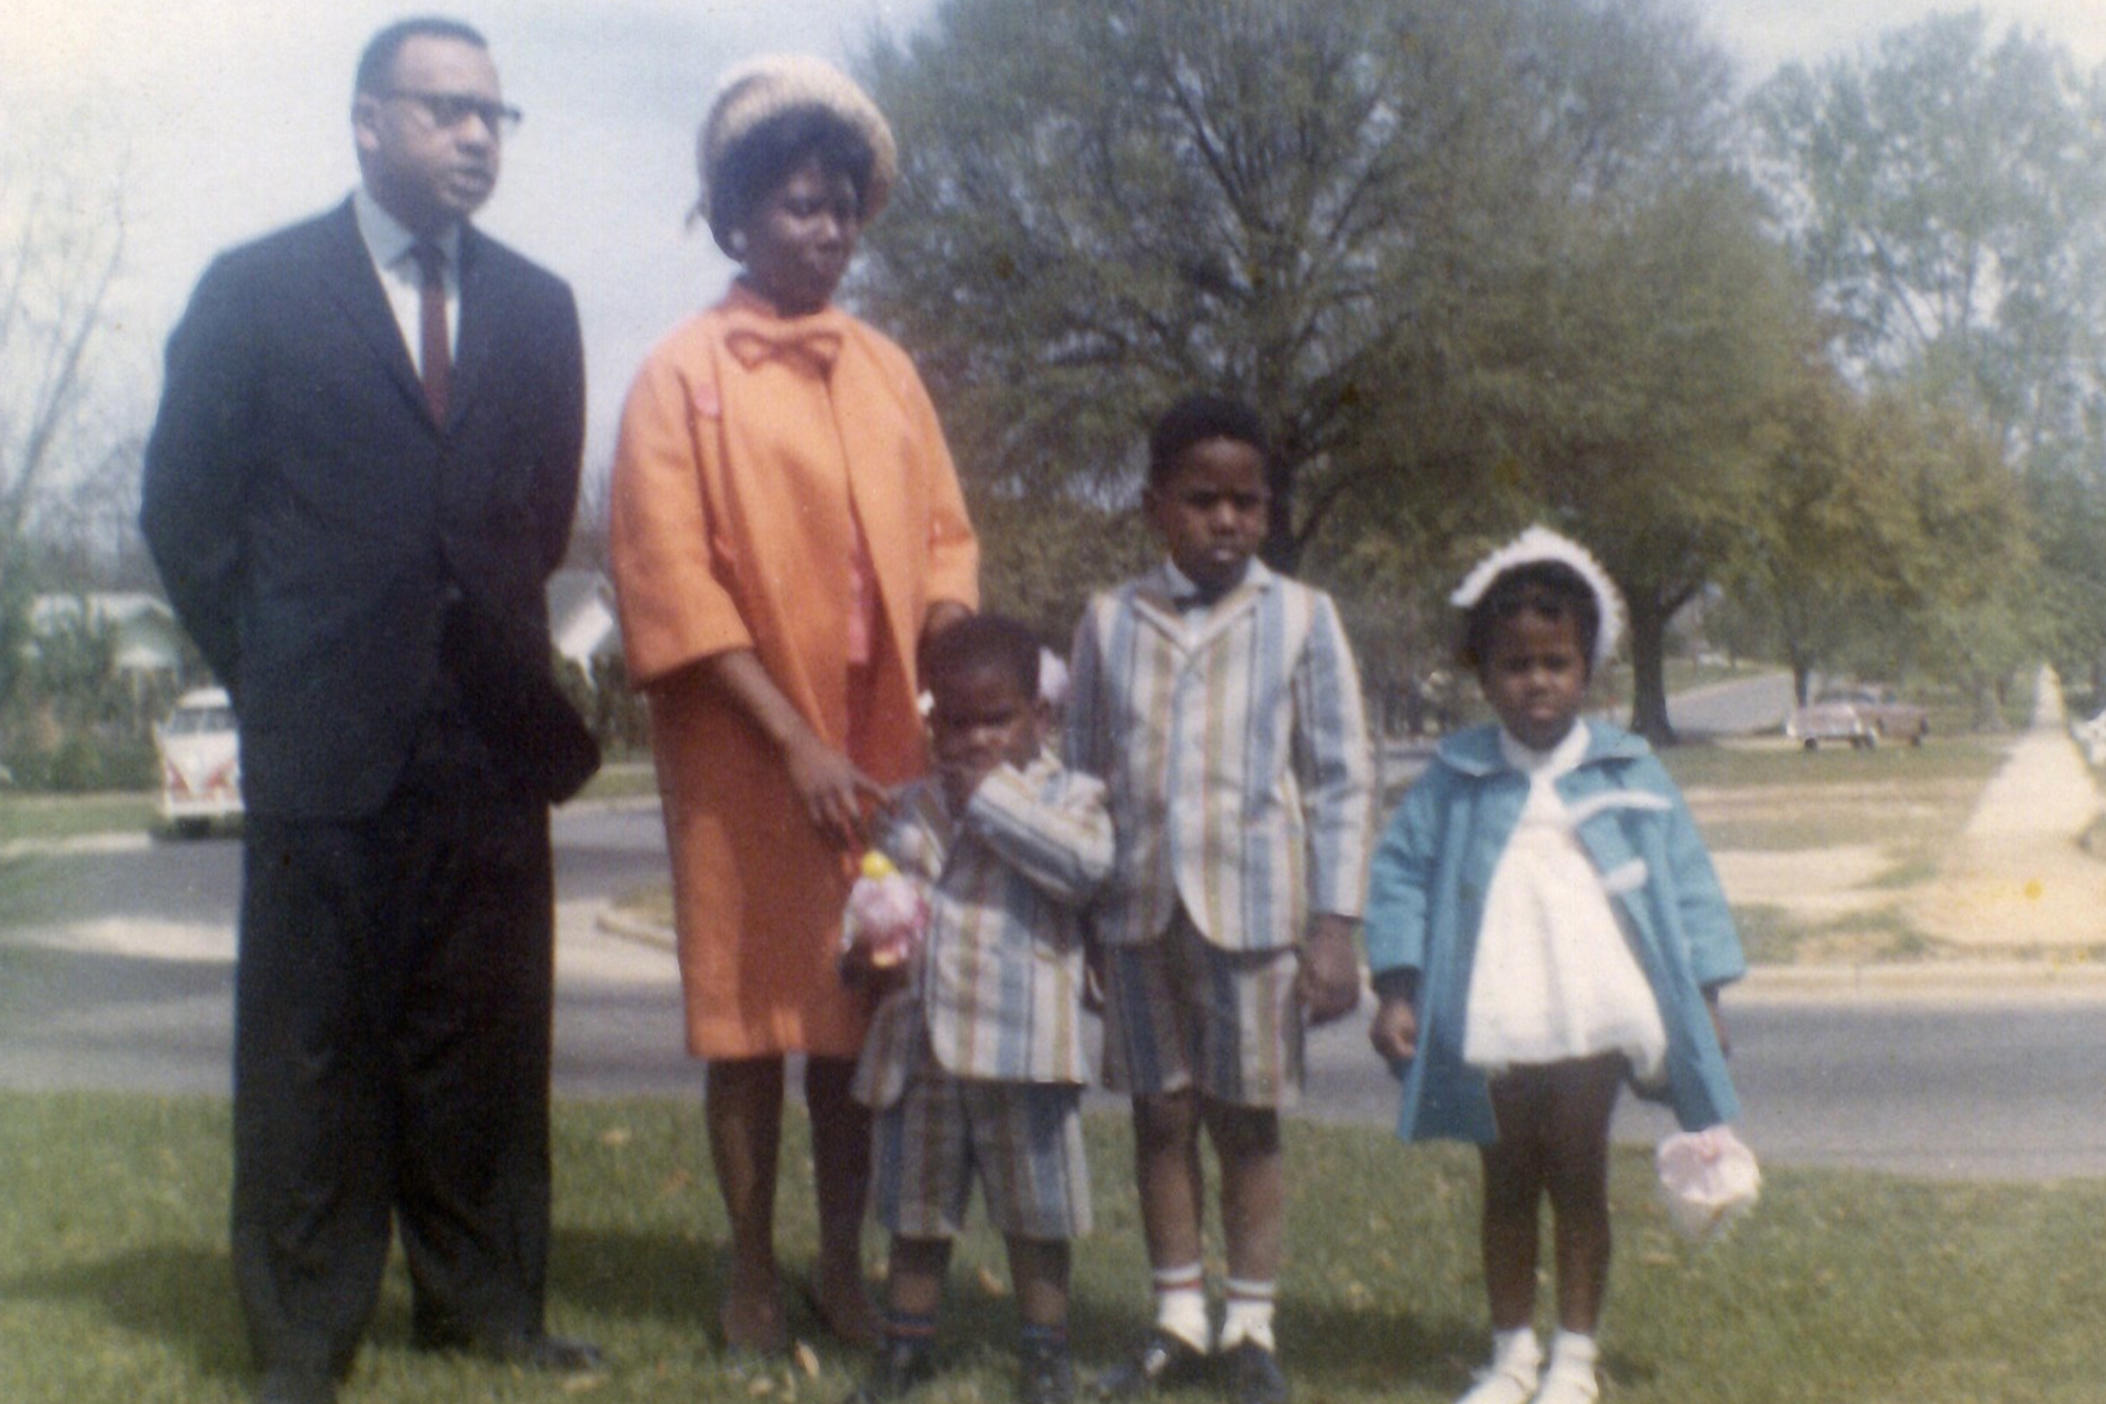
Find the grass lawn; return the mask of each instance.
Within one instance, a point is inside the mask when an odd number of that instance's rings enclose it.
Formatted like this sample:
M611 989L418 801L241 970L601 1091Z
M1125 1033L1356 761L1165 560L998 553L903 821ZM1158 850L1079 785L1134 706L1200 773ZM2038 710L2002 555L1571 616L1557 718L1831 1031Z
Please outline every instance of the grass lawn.
M2096 1401L2106 1282L2088 1245L2106 1208L2106 1181L2014 1187L1924 1183L1854 1172L1780 1170L1770 1177L1762 1206L1721 1245L1684 1247L1653 1202L1643 1155L1620 1151L1614 1167L1617 1248L1606 1342L1610 1404ZM224 1246L228 1126L224 1101L94 1095L0 1096L0 1398L12 1404L221 1404L246 1398L247 1365ZM616 1364L608 1377L566 1383L409 1351L407 1287L396 1265L345 1404L428 1404L432 1401L839 1401L860 1362L825 1344L804 1364L744 1372L718 1357L711 1340L722 1226L694 1103L562 1103L556 1114L557 1209L550 1327L599 1340ZM1288 1138L1291 1244L1279 1326L1297 1400L1447 1402L1460 1393L1487 1343L1475 1245L1476 1158L1463 1147L1403 1149L1382 1132L1292 1125ZM1123 1118L1090 1123L1099 1229L1077 1251L1073 1333L1082 1363L1107 1363L1145 1323L1145 1278ZM932 1404L1012 1398L1012 1316L998 1243L981 1230L960 1243L944 1320L945 1375L919 1397ZM790 1272L802 1273L813 1248L807 1140L792 1113L780 1231ZM793 1327L809 1330L809 1313L793 1305Z
M1700 831L1714 853L1733 851L1803 856L1808 891L1833 876L1825 855L1869 851L1873 871L1858 881L1869 896L1835 915L1813 916L1743 896L1734 910L1747 954L1756 963L1839 960L1849 963L1916 960L1953 952L1911 924L1904 899L1909 889L1934 879L1985 787L2007 754L2012 736L1934 736L1923 747L1891 746L1869 751L1830 748L1810 753L1780 740L1676 747L1662 754L1664 762L1683 788Z
M144 831L158 823L154 796L148 792L120 792L79 795L50 795L0 791L0 845L28 840L59 840L92 834Z
M2003 761L2012 737L1934 737L1922 747L1887 747L1869 751L1833 749L1810 753L1786 744L1687 745L1666 749L1661 758L1688 798L1707 842L1714 849L1806 849L1846 843L1876 843L1904 858L1946 844L1960 830L1981 791Z

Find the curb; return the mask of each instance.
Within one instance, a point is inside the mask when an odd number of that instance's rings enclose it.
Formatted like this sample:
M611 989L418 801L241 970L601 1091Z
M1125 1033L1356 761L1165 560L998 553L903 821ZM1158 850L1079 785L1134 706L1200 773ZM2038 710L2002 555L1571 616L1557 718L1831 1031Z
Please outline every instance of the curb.
M678 949L673 929L653 920L623 913L612 907L606 907L595 918L595 928L605 934L670 952Z
M2106 962L2086 959L2044 960L1941 961L1913 963L1802 965L1757 965L1727 990L1727 998L1788 999L1817 995L1841 996L1946 997L1957 995L2069 995L2106 999ZM673 930L660 923L607 908L596 917L596 928L609 935L671 952L678 947Z
M1788 998L1817 994L1882 996L2031 995L2069 995L2106 999L2106 963L2085 959L1998 960L1846 965L1753 966L1745 978L1729 988L1727 997Z

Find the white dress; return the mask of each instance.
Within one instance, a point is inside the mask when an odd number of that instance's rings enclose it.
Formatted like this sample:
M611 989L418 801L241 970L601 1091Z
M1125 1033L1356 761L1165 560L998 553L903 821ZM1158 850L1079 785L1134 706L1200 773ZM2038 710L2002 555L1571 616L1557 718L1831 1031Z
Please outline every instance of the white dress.
M1661 1012L1603 885L1601 874L1580 843L1554 782L1578 766L1590 741L1582 720L1550 752L1533 752L1501 729L1500 742L1508 762L1529 777L1529 794L1509 845L1493 869L1467 1000L1463 1054L1467 1064L1489 1071L1623 1052L1640 1084L1658 1083L1663 1071L1667 1039Z

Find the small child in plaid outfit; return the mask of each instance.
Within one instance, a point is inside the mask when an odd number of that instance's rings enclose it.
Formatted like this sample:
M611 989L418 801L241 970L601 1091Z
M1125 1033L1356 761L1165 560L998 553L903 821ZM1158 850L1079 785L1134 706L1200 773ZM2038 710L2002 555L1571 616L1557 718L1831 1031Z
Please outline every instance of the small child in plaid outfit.
M1090 1193L1080 1121L1080 1097L1090 1075L1082 1030L1083 952L1080 909L1111 869L1114 839L1100 781L1066 770L1045 748L1048 710L1039 693L1039 646L1029 631L1014 621L984 614L951 626L927 644L923 670L932 692L933 775L904 789L881 817L877 843L902 873L924 885L930 908L929 929L901 984L878 1008L857 1069L856 1096L876 1109L872 1156L877 1218L891 1233L884 1353L856 1399L892 1399L933 1376L936 1317L953 1238L962 1228L972 1183L980 1182L989 1219L1004 1235L1021 1319L1021 1394L1026 1404L1064 1404L1076 1389L1066 1333L1071 1240L1091 1227Z

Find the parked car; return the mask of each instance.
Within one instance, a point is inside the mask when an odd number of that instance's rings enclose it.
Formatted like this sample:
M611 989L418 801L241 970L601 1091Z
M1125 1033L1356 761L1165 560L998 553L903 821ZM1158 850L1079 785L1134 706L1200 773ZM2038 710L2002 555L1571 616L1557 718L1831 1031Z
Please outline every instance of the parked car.
M2071 728L2072 736L2084 749L2089 763L2095 766L2106 765L2106 711L2102 711L2088 720L2072 724Z
M1871 749L1884 740L1903 740L1919 746L1930 729L1926 709L1899 699L1891 688L1858 685L1822 690L1809 705L1795 708L1786 719L1786 734L1813 751L1824 741L1846 741L1855 748Z
M226 690L214 686L183 693L167 718L154 727L154 736L162 773L159 814L176 832L191 835L207 833L213 825L238 819L242 814L238 734L233 710Z

